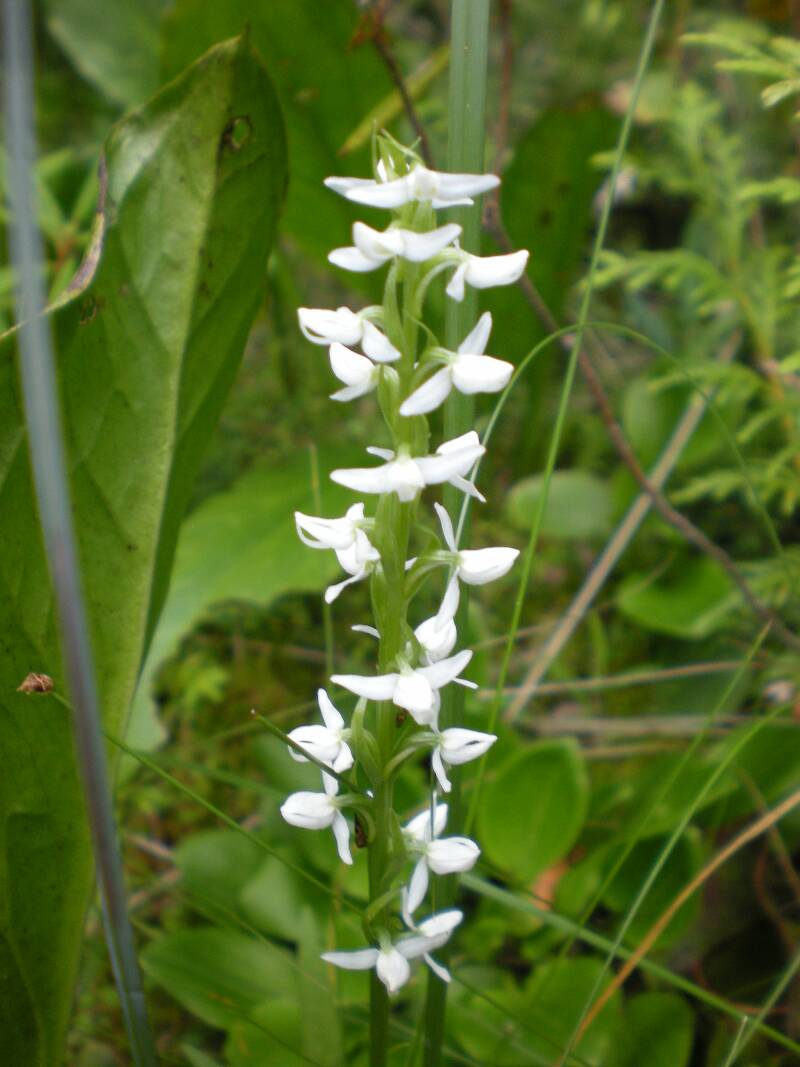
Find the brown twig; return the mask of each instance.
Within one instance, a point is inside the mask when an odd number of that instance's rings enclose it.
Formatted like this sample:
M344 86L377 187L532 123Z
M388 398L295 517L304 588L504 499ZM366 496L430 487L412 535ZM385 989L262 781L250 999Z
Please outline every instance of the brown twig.
M800 639L785 626L776 613L758 598L730 555L670 503L658 487L654 485L642 468L614 414L610 401L587 353L582 348L578 356L580 367L610 438L620 458L663 519L680 533L687 541L712 558L726 571L748 605L761 620L771 624L772 632L788 646L795 650L800 650ZM522 275L520 285L528 302L547 329L554 333L559 327L557 321L527 273ZM487 219L493 235L504 250L512 251L512 244L503 226L496 202ZM589 332L588 340L593 346L597 343L596 337ZM569 346L568 338L561 340Z
M393 51L385 28L386 0L380 0L364 13L354 38L358 43L366 39L373 45L380 56L401 98L406 115L419 141L419 149L426 166L434 168L434 160L426 130L420 118L408 89L403 73Z

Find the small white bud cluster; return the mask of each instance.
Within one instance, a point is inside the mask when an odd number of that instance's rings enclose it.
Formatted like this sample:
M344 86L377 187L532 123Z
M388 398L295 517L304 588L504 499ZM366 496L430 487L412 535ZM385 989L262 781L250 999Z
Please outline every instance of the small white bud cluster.
M378 388L394 447L366 449L383 462L377 466L333 471L331 479L360 493L397 498L398 506L413 508L423 488L447 483L482 502L469 474L485 451L475 430L443 443L431 454L419 445L428 432L411 432L455 390L464 394L497 393L510 382L512 364L485 354L492 326L491 314L485 312L454 352L430 342L419 356L403 325L418 318L425 292L436 275L455 268L445 293L462 301L466 284L478 288L509 284L521 276L529 253L480 258L460 249L461 226L454 224L435 225L434 209L472 203L471 197L495 188L500 180L494 175L445 174L426 169L406 151L383 143L376 180L329 178L325 185L353 202L393 210L395 218L383 232L355 222L352 246L336 249L328 257L337 266L356 272L373 271L389 263L385 304L354 311L299 308L300 329L311 343L328 346L332 372L343 385L331 399L348 402ZM360 697L350 728L323 688L317 692L322 724L300 726L290 734L294 759L310 758L332 773L322 772L322 792L295 792L281 807L282 816L295 827L333 830L341 861L352 864L349 827L343 811L353 807L376 832L370 813L373 794L414 753L428 751L438 790L451 792L447 769L481 757L496 739L493 735L459 727L439 728L441 690L450 683L475 687L461 676L472 658L471 650L455 652L460 584L480 585L506 575L519 552L511 547L459 550L450 516L438 502L434 505L442 531L442 547L406 561L399 580L403 610L423 575L443 566L449 574L439 611L413 628L403 620L404 639L375 675L334 674L330 682ZM430 954L447 941L463 915L454 908L417 922L414 917L427 895L429 876L468 871L481 854L476 842L461 836L443 837L448 810L434 792L428 807L405 824L401 837L411 876L398 894L405 933L398 936L386 920L368 929L379 945L352 952L326 952L324 959L345 969L374 969L391 994L410 978L410 960L422 958L443 981L450 975ZM379 598L388 573L378 517L369 518L361 501L334 520L295 513L298 536L311 548L333 550L348 578L328 588L324 598L330 604L347 585L373 577ZM392 747L376 767L377 742L364 723L368 702L376 702L375 716L392 716ZM359 766L372 788L340 795L340 779ZM404 282L404 312L399 314L396 297L398 277ZM384 641L379 627L360 625L353 628ZM395 726L390 702L407 714ZM389 849L398 848L395 834Z

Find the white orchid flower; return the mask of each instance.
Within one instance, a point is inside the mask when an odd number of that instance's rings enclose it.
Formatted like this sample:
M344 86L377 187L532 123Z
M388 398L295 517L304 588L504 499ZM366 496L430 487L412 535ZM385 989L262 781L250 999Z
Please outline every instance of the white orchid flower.
M342 518L330 519L306 515L298 511L294 514L297 533L304 545L316 549L331 549L335 551L340 564L350 577L344 581L328 587L324 596L327 603L332 603L345 587L362 580L375 570L380 558L377 549L371 544L364 528L371 526L371 520L364 520L364 503L358 503L351 506Z
M328 256L329 261L335 265L354 272L368 272L379 268L390 259L397 257L414 262L424 262L437 255L460 235L461 227L456 224L449 224L421 234L391 224L385 231L378 231L359 221L352 226L353 246L334 249Z
M347 579L327 587L324 596L325 602L329 604L333 603L347 586L360 582L373 573L380 563L380 555L377 549L372 545L364 531L359 529L352 544L346 548L336 550L336 555L341 567L350 575Z
M482 175L436 172L418 163L404 176L387 181L333 177L325 179L326 186L351 201L373 207L386 208L397 208L414 201L418 202L431 201L434 208L439 209L459 205L469 205L473 203L472 196L479 195L497 187L501 180L494 174Z
M411 917L423 901L428 887L430 870L439 875L465 872L472 869L480 855L480 849L474 841L462 836L440 838L446 824L448 809L447 804L437 804L432 814L430 808L411 819L402 830L409 850L420 856L403 897L404 918L408 926L414 926Z
M330 345L329 354L331 368L336 377L346 386L331 395L331 399L338 401L348 401L365 395L377 387L381 374L388 374L399 380L395 371L389 367L381 368L381 364L376 364L366 357L337 342Z
M297 309L300 327L305 337L314 344L327 345L338 343L348 346L360 344L364 352L373 362L380 363L392 362L400 358L400 353L374 324L364 317L372 308L356 313L343 306L335 310L302 308Z
M322 954L322 959L340 968L350 970L368 970L375 968L378 977L392 996L408 981L410 974L409 961L421 957L442 980L450 981L449 973L431 957L431 953L446 943L463 917L463 913L455 908L432 916L418 925L415 933L392 942L387 935L381 939L380 947L349 951L336 951Z
M492 326L492 316L486 311L455 353L437 350L437 358L445 359L445 364L412 393L400 406L400 414L404 416L421 415L434 410L444 401L454 387L463 394L496 393L503 389L508 382L514 370L513 364L484 354Z
M472 658L472 651L463 650L454 656L429 665L413 668L407 663L401 664L398 671L379 676L333 675L331 681L359 696L375 701L390 701L409 712L418 724L429 725L434 724L439 705L438 690L454 681L472 688L475 684L458 677Z
M338 792L338 781L331 776L323 773L324 793L301 791L290 795L280 809L282 817L291 825L306 829L317 829L332 828L338 851L341 861L349 865L353 862L350 850L348 823L339 809Z
M395 492L401 501L409 502L426 486L448 482L470 495L484 500L471 483L463 477L485 451L474 430L459 437L442 444L433 456L413 457L404 452L396 453L390 450L371 447L367 451L387 461L383 466L372 468L338 469L330 473L333 481L359 492L381 494Z
M292 730L288 736L316 759L340 773L349 770L353 765L355 759L347 742L350 736L350 730L345 728L345 722L341 714L335 707L324 689L320 688L317 693L318 703L324 725L303 725ZM308 762L307 758L290 747L289 751L292 758L299 762Z
M497 739L494 735L457 727L453 727L437 733L431 760L431 766L442 790L446 793L451 792L451 785L445 770L445 766L460 765L480 757L491 747Z
M496 547L472 550L458 550L455 540L453 525L449 515L442 505L435 502L434 506L440 521L444 539L453 558L457 577L469 585L482 585L502 577L509 571L519 554L519 550L508 547Z
M337 550L351 548L356 541L358 535L371 521L364 518L365 504L357 503L350 506L343 518L329 519L306 515L298 511L294 513L297 532L300 539L306 546L315 549L330 549Z
M454 576L448 583L440 608L436 615L426 620L416 627L414 633L421 646L429 663L435 663L449 656L457 641L457 634L454 618L458 608L460 593L458 579Z
M445 290L448 296L459 302L464 299L466 283L474 288L482 289L512 284L520 278L525 269L529 255L527 249L499 256L479 257L459 249L457 256L453 256L458 265Z

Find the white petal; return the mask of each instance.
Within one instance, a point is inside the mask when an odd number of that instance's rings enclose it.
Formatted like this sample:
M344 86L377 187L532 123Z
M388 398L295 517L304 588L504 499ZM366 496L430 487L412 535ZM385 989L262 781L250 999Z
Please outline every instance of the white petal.
M357 583L367 576L367 569L363 569L342 582L331 585L325 590L324 599L326 604L332 604L347 586Z
M357 222L353 224L352 234L355 247L366 257L380 263L384 262L401 251L404 239L400 236L401 231L391 226L386 230L382 232L371 227L362 222Z
M443 792L449 793L452 787L446 773L443 761L438 747L432 751L431 760L431 766L435 776Z
M421 958L432 947L430 939L422 935L415 935L399 940L396 947L398 952L407 959Z
M486 752L497 739L495 735L484 733L463 728L454 727L444 730L439 736L438 750L441 754L444 761L451 765L460 765L480 757Z
M423 262L435 256L456 239L461 234L461 227L457 224L449 224L424 233L418 233L408 230L401 230L395 231L402 235L403 247L403 257L413 262Z
M337 811L334 816L331 827L335 838L338 852L341 860L344 864L352 865L353 862L350 850L349 837L350 833L348 824L342 813Z
M438 976L442 982L449 983L451 980L451 975L447 968L436 961L431 955L426 953L423 957L424 961L431 970Z
M308 829L322 829L331 825L337 812L329 796L324 793L302 791L293 794L288 797L280 809L283 818L292 825Z
M497 187L500 183L500 178L492 174L477 174L445 173L439 172L437 176L438 180L438 190L437 195L440 200L452 200L457 198L480 195Z
M350 629L354 632L363 633L378 639L380 639L380 633L376 628L365 624L354 624Z
M467 270L467 262L462 262L457 268L447 285L445 291L447 295L458 302L462 302L465 295L465 282Z
M435 373L414 391L402 404L399 410L401 415L405 417L424 414L434 410L443 402L450 393L453 383L452 373L449 367L443 367Z
M419 668L418 673L424 674L431 685L438 689L449 683L461 673L470 661L472 657L472 650L463 650L455 655L428 666Z
M437 942L440 947L451 935L453 931L463 920L463 913L458 909L449 909L435 914L418 924L418 930L430 941Z
M417 458L416 462L422 473L426 484L430 485L448 481L455 477L463 477L484 453L485 449L481 444L443 453L437 449L437 455Z
M390 994L394 994L407 982L410 975L410 967L406 958L394 947L387 950L380 950L376 966L376 973Z
M454 385L462 394L489 393L497 393L508 384L514 369L511 363L488 356L463 354L459 356L450 367Z
M447 586L442 603L436 617L436 627L445 627L447 623L453 620L457 612L460 598L460 588L457 576L453 575Z
M330 678L332 683L337 684L359 696L372 700L379 701L392 699L400 675L394 673L380 676L334 675Z
M430 869L435 873L441 875L464 872L472 869L480 855L480 849L475 842L465 837L453 837L431 841L426 851L426 855Z
M340 731L345 725L344 719L340 712L336 708L324 688L319 688L317 692L317 697L319 709L325 725L331 731Z
M486 499L477 489L473 483L462 477L456 476L449 480L451 485L463 492L467 495L477 500L482 503L486 503Z
M518 280L524 271L529 254L525 249L505 255L487 257L469 256L466 266L466 282L474 288L486 288L510 284Z
M305 337L313 343L323 345L336 341L349 345L356 344L362 339L363 323L359 316L346 307L341 307L336 310L299 308L298 313L299 324Z
M492 328L492 318L491 313L487 311L482 314L476 325L460 345L458 349L458 354L484 354Z
M407 502L415 498L419 492L427 483L420 467L420 460L401 457L385 465L385 469L387 473L388 487L387 491L394 491L401 501Z
M454 438L442 443L436 450L437 454L443 455L457 451L467 447L480 446L480 440L476 430L470 430L456 438Z
M338 773L343 773L350 769L354 763L354 757L349 745L345 742L341 740L339 752L332 764L332 769Z
M457 640L457 631L454 621L450 619L441 624L436 616L426 620L415 629L415 635L431 663L441 660L449 656L453 649Z
M345 387L331 394L329 399L339 402L348 402L368 394L374 388L377 383L368 380L367 382Z
M302 542L308 546L317 549L343 549L352 544L354 538L353 525L348 517L337 519L327 519L306 515L296 511L294 515L297 532Z
M389 461L393 460L395 456L394 450L380 448L375 446L369 446L365 449L368 453L384 460Z
M456 552L457 548L454 529L451 518L445 508L440 503L434 503L434 508L439 519L442 530L444 540L447 547L451 552Z
M352 970L365 970L373 968L377 963L379 951L376 947L352 951L336 951L323 953L321 957L324 961L343 969Z
M372 207L385 208L395 208L407 204L412 198L407 176L387 182L373 182L368 185L359 185L348 190L345 194L349 200Z
M312 757L326 764L330 764L338 754L341 740L324 725L305 725L292 730L288 735L293 741L307 751ZM306 757L298 753L290 747L290 753L298 762L307 762Z
M429 882L428 867L424 855L418 862L415 867L408 888L408 895L406 903L406 908L409 915L413 914L421 904L425 897Z
M397 681L392 700L396 705L409 711L417 722L422 723L429 722L434 703L431 685L421 670L396 675Z
M334 176L324 179L325 186L335 192L346 197L354 189L369 187L375 184L374 179L369 179L350 177L339 177Z
M349 271L363 273L375 270L381 266L384 260L371 258L367 256L357 248L352 246L347 246L335 249L329 253L328 259L332 264Z
M367 357L356 352L339 343L335 343L330 346L329 353L331 368L335 376L346 385L361 385L365 383L371 383L375 370L375 366Z
M519 554L519 550L506 547L495 547L486 549L464 550L459 553L458 575L467 585L480 585L485 584L503 576L509 571Z
M410 820L403 828L404 832L420 843L430 841L433 837L437 837L443 830L446 824L449 805L442 803L436 805L433 817L433 827L431 823L431 811L429 806Z
M388 493L393 487L390 481L390 464L372 468L336 469L329 475L333 481L356 491L377 494Z
M391 343L386 336L371 323L364 320L361 342L364 353L377 363L387 363L399 359L401 354Z

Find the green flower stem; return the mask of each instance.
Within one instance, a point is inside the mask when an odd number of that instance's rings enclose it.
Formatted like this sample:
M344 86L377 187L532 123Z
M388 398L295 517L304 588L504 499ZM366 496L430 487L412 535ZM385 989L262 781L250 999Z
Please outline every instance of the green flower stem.
M449 171L480 173L484 171L486 90L489 22L489 0L451 0L451 52L448 113L449 133L447 160ZM440 1067L445 1028L447 986L431 973L428 978L424 1021L425 1031L423 1062L426 1067ZM445 337L447 347L454 351L474 324L477 311L477 293L468 286L463 303L447 300ZM444 440L451 440L474 427L474 403L471 397L454 392L445 406ZM462 227L462 246L473 253L480 252L480 203L460 208L452 216ZM464 690L452 684L443 691L440 715L441 728L445 728L463 720ZM459 834L463 820L460 787L460 773L452 774L453 789L448 798L450 831ZM440 879L434 890L437 909L450 907L455 899L457 879L452 876ZM460 635L466 639L468 628L468 597L464 588L455 622ZM447 485L443 495L444 505L452 516L458 514L461 502L459 491ZM449 953L446 945L439 955L446 961Z
M387 494L379 500L373 532L373 540L381 555L381 570L372 580L372 594L375 619L380 634L379 673L391 672L405 647L407 626L406 563L416 503L402 503L395 494ZM392 865L394 754L396 735L396 707L389 701L377 704L375 728L382 777L375 783L373 812L375 832L369 847L369 890L371 925L375 930L387 926ZM400 391L391 410L385 412L386 421L393 435L395 451L412 446L416 420L399 417L399 397L408 393L417 352L418 326L414 313L420 276L419 268L411 264L403 264L401 321L402 355L397 367L400 380ZM384 1067L388 1049L389 999L385 988L373 971L370 983L370 1067ZM396 290L392 278L392 300Z

